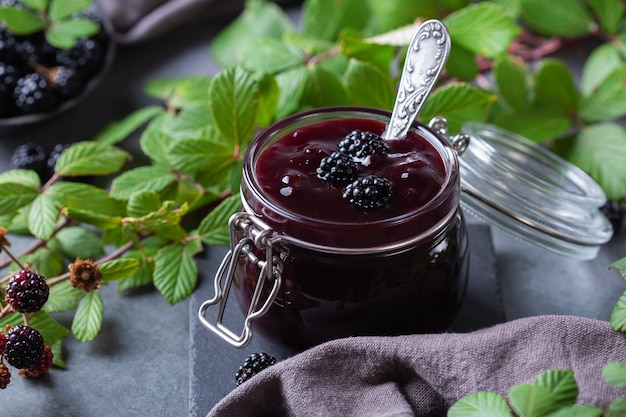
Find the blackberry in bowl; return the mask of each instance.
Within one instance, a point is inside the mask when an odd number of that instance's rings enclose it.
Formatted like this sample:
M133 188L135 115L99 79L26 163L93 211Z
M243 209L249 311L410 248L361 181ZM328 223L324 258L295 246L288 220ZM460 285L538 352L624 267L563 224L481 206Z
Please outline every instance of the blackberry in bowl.
M59 114L75 106L96 87L104 77L113 60L115 52L115 44L108 35L106 22L95 8L91 8L66 14L57 11L53 16L51 11L52 5L43 11L32 9L18 1L6 2L0 3L0 126L17 126L41 121ZM54 33L52 28L65 26L43 23L41 27L35 26L29 30L20 25L19 20L12 19L13 13L8 12L19 10L44 20L54 19L80 25L83 32L79 30L75 38L65 33Z

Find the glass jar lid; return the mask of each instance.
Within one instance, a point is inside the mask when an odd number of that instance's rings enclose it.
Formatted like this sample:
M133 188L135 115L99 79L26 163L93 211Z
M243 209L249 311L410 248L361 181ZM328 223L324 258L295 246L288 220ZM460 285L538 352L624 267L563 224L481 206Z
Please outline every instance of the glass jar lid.
M606 202L606 195L600 186L585 172L541 146L524 137L492 125L473 122L464 124L461 130L470 136L470 144L460 157L462 195L461 204L464 209L517 237L559 254L582 259L592 259L597 255L600 246L610 240L613 233L612 225L599 208Z

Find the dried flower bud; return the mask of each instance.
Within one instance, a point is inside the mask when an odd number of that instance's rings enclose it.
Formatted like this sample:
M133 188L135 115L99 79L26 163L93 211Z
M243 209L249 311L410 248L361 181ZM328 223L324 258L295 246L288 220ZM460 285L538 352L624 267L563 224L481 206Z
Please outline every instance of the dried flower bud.
M90 260L83 260L77 259L75 262L69 265L70 274L70 283L76 288L86 292L90 292L98 289L102 278L102 273L94 262Z
M10 247L11 245L6 236L8 233L7 229L1 226L0 227L0 250L4 247Z
M10 382L11 377L11 373L9 369L4 363L0 363L0 389L4 389L7 387Z

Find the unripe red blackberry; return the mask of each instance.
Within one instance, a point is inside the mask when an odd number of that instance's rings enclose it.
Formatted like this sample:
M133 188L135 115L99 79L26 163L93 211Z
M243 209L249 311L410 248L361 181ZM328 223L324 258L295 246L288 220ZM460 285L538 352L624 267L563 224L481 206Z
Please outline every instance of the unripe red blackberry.
M0 357L3 351L4 353L4 349L6 344L6 336L3 334L5 333L0 333Z
M35 329L29 326L23 325L19 325L9 329L7 333L7 338L4 352L4 356L9 364L18 369L25 369L37 364L41 359L44 352L44 342L40 333Z
M44 374L48 373L53 361L53 353L49 345L45 345L43 354L39 362L32 366L27 369L20 370L20 375L30 377L37 377Z
M23 313L32 313L40 310L48 299L49 293L49 287L46 282L44 277L28 270L21 270L13 275L7 284L6 291L5 301L11 305L14 310Z

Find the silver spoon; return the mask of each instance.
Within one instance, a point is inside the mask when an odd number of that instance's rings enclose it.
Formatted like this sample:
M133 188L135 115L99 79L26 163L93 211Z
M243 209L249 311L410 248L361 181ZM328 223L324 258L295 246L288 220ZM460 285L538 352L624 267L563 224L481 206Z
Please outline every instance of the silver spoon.
M442 22L433 19L424 22L419 28L409 45L396 99L390 122L383 134L383 139L391 139L404 138L416 118L437 81L442 70L445 66L450 50L450 36L445 26Z

